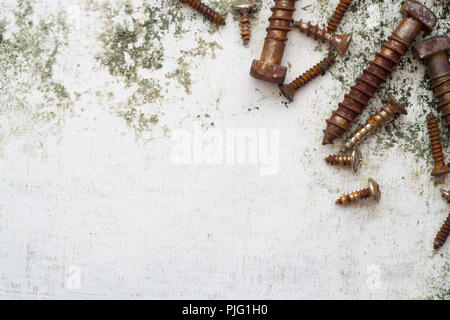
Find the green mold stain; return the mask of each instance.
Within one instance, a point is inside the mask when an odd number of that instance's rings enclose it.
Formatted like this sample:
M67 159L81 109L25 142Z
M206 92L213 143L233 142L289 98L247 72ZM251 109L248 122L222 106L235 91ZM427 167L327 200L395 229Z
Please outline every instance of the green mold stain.
M439 268L438 275L434 277L427 278L427 283L429 287L428 292L429 290L428 299L437 300L450 300L450 256L447 254L440 254L440 256L443 260L442 264Z
M71 99L64 85L55 80L53 75L54 67L60 48L66 45L68 30L65 24L65 17L62 11L56 14L48 13L44 16L37 16L34 11L35 1L29 0L19 0L10 19L0 20L0 92L1 117L0 133L2 145L6 144L9 137L21 137L24 144L23 150L32 155L42 152L45 138L49 132L58 131L64 123L65 117L70 113Z

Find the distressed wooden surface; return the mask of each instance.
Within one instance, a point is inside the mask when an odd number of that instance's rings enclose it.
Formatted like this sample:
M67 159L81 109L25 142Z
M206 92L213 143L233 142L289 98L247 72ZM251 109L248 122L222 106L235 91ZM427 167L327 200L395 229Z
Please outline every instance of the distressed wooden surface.
M252 59L259 58L272 2L264 0L253 24L253 32L248 49L240 44L238 22L228 13L226 27L214 27L178 1L13 1L1 0L0 5L0 60L2 85L0 123L0 298L77 298L139 298L262 299L341 298L372 299L449 298L449 243L436 254L432 249L433 238L448 214L448 205L440 198L439 187L446 187L446 179L437 180L430 178L431 164L425 122L426 114L436 108L423 65L408 53L383 90L374 99L355 127L385 102L386 91L392 91L406 106L409 114L398 119L390 129L384 129L362 146L363 166L357 174L343 168L327 166L322 159L340 146L321 146L325 120L401 18L399 1L363 0L348 13L337 32L355 32L349 55L339 60L330 71L301 90L292 104L283 103L276 86L251 78L248 74ZM221 164L176 165L173 160L173 134L183 129L193 132L194 128L203 134L243 128L249 130L279 130L278 172L262 176L259 165ZM283 64L289 67L288 81L322 59L328 48L294 31L290 34ZM334 205L337 196L366 186L369 176L379 181L383 195L378 206L369 200L345 208ZM338 1L301 0L294 16L324 25ZM431 34L449 33L448 1L421 1L432 8L442 20ZM230 1L206 1L225 14ZM446 138L444 151L449 157Z

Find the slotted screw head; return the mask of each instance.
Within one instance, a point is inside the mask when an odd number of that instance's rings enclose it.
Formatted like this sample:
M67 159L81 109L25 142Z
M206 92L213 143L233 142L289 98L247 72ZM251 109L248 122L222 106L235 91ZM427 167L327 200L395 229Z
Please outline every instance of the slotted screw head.
M232 3L232 7L234 10L241 11L247 11L245 10L251 11L255 9L257 5L257 3L253 0L236 0L236 1Z
M369 183L369 187L372 194L373 199L377 202L381 199L381 192L379 188L379 186L377 182L371 178L368 179Z

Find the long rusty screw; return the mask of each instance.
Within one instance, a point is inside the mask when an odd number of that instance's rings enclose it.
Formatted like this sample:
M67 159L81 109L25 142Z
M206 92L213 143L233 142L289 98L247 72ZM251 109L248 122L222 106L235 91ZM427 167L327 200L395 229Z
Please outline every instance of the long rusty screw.
M362 126L351 134L350 138L344 143L339 152L344 153L348 151L353 149L355 146L360 145L362 141L379 128L393 120L396 114L402 114L406 115L407 111L395 97L390 93L388 93L388 103L377 112Z
M438 123L436 117L430 112L428 123L428 131L429 133L432 152L434 163L434 168L430 175L435 176L439 176L444 175L450 173L450 168L445 164L444 157L442 149L440 134Z
M335 10L335 11L330 19L328 23L327 30L329 32L335 32L341 20L347 11L352 1L353 0L341 0Z
M434 240L433 247L434 245L434 250L437 250L441 248L444 244L448 238L450 234L450 214L449 214L446 219L440 230L437 234Z
M443 198L448 202L446 203L450 203L450 190L446 190L441 188L440 190Z
M215 11L205 4L200 0L180 0L193 8L200 13L207 19L217 24L221 25L225 25L225 21L224 18Z
M271 9L273 13L269 20L270 23L267 29L267 35L265 39L261 57L260 60L253 60L250 72L251 76L262 80L279 84L283 83L288 69L281 64L287 39L287 34L292 28L292 15L295 10L295 4L297 0L275 0L275 5Z
M363 75L356 80L356 84L352 87L350 92L344 96L344 101L338 105L337 110L333 111L331 118L326 120L327 126L324 132L323 144L332 144L335 138L339 138L348 130L351 124L368 104L370 100L381 87L412 43L412 42L422 29L431 30L437 22L437 19L433 12L415 0L407 0L403 5L400 11L405 16L399 25L382 48L380 52L375 55L375 59L371 62L368 68L363 71Z
M247 45L250 39L251 33L250 16L256 8L257 4L254 0L236 0L232 5L233 9L240 14L240 19L241 37L243 41L244 45Z
M447 130L447 135L450 136L450 66L447 57L446 50L450 49L450 36L436 36L420 42L413 46L412 51L416 58L424 59L428 70L428 73L432 83L432 89L434 89L435 95L439 103L439 107L446 124Z
M311 81L311 80L320 75L323 75L327 69L328 69L334 64L335 60L335 55L329 55L317 64L288 84L282 84L278 86L281 92L286 98L287 100L291 102L293 101L293 97L298 90L299 89Z
M343 196L336 200L337 205L338 204L342 204L346 205L354 202L359 199L361 200L364 199L371 197L378 203L381 198L381 192L379 188L379 186L377 182L371 178L370 177L368 181L369 183L369 187L358 191L353 192L349 194Z
M320 41L329 43L339 54L340 56L344 56L347 51L352 38L352 34L339 35L332 33L320 28L316 25L313 25L309 22L305 22L302 20L294 22L294 27L298 27L299 31L305 34L309 37L313 37L316 40L320 40Z
M353 153L349 154L331 155L324 159L328 164L333 165L340 165L349 166L352 168L353 172L357 172L360 167L361 167L362 159L362 155L358 148L356 148L351 152Z

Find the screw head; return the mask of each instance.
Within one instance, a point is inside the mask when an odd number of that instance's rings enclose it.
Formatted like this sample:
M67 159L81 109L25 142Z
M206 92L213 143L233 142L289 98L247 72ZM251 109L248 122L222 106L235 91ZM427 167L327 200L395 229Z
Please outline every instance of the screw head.
M257 4L254 0L236 0L236 1L231 4L233 5L231 5L234 10L243 11L247 10L250 11L254 10L256 8Z
M436 177L448 174L449 172L450 174L450 169L445 163L443 164L436 164L432 172L431 171L431 175Z
M347 34L336 36L338 40L337 42L337 46L335 47L337 51L340 56L344 56L346 53L351 42L352 38L352 33L348 33L350 34Z
M406 115L407 113L406 109L403 106L391 93L388 93L388 104L391 108L391 110L395 113Z
M362 161L362 155L359 149L357 148L355 148L352 153L351 156L351 167L353 171L353 172L357 172L360 167L361 167Z
M280 83L279 88L281 92L284 96L289 102L293 102L293 97L295 93L295 91L293 87L288 84L281 84Z
M412 49L413 55L418 59L423 59L428 57L434 54L450 49L450 36L439 35L441 36L436 36L419 42L415 44Z
M379 188L379 186L377 182L371 178L368 179L369 185L369 187L372 194L373 199L377 202L381 199L381 192Z
M434 27L437 21L436 15L428 8L423 5L417 1L413 0L407 0L403 5L400 10L402 14L411 16L420 21L425 29L429 31Z

